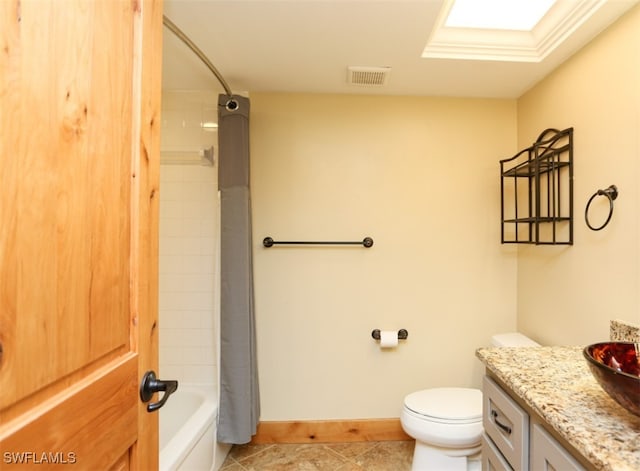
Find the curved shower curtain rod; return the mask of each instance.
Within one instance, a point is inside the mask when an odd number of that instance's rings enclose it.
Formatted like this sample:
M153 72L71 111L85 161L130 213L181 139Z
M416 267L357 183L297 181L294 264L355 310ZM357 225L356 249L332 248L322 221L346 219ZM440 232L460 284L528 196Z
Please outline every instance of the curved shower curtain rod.
M170 30L193 51L200 60L205 64L218 80L224 89L227 95L231 96L232 94L231 90L226 82L220 73L202 51L192 42L188 36L184 33L165 15L163 15L163 24Z

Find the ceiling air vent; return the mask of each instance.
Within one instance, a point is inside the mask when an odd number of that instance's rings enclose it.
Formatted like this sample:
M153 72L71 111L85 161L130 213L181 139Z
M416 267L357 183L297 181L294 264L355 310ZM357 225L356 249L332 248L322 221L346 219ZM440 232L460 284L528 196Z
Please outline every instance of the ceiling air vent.
M392 67L371 67L349 66L348 69L348 83L352 85L367 86L383 86L387 84L388 78Z

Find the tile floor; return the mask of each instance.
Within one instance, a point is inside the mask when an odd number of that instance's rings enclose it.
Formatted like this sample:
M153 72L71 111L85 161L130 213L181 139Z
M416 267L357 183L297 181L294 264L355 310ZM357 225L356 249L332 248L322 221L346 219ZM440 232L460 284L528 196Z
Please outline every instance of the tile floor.
M322 444L278 444L256 445L235 445L230 452L220 471L410 471L414 445L414 441L384 441L379 442L330 443Z

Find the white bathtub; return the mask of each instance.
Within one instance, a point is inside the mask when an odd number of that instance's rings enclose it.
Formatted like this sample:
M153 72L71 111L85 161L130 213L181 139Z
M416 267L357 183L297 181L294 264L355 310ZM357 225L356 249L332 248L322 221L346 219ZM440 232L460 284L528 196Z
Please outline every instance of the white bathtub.
M178 389L168 400L160 411L160 471L216 471L221 465L229 450L229 446L218 446L215 441L216 435L217 402L214 388L209 386L189 385L181 385Z

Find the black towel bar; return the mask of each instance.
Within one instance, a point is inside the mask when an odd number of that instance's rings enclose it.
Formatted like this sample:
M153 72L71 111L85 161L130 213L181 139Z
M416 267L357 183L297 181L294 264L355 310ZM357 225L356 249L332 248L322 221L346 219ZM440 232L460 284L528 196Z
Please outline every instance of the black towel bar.
M267 248L271 247L274 245L361 245L367 248L373 247L374 240L370 237L366 237L361 241L276 241L270 237L265 237L263 240L263 246Z

